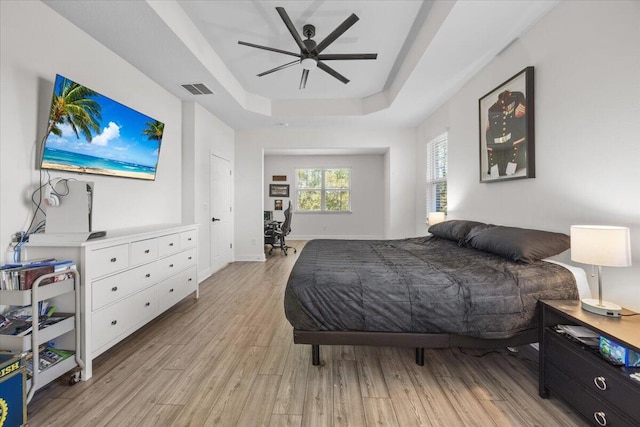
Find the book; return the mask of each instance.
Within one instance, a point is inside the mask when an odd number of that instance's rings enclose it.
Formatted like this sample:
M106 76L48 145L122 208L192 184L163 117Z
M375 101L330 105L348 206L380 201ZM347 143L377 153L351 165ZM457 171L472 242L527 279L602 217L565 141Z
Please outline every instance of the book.
M60 275L45 279L39 284L42 286L69 278L70 274L64 271L75 267L75 262L67 260L61 261L53 259L47 259L38 261L10 264L6 264L0 267L0 290L28 290L32 288L34 282L42 275L61 271Z
M20 336L27 333L31 330L32 326L32 321L16 317L0 315L0 334L7 335Z
M55 272L55 266L51 264L52 265L41 265L33 267L25 267L19 271L20 279L20 290L27 290L31 289L34 282L41 276L51 273ZM47 278L40 282L40 287L54 282L54 278Z
M73 351L57 349L50 347L40 347L39 352L39 367L38 372L41 372L46 369L74 355ZM29 377L32 377L33 371L33 359L29 358L26 363L27 371Z

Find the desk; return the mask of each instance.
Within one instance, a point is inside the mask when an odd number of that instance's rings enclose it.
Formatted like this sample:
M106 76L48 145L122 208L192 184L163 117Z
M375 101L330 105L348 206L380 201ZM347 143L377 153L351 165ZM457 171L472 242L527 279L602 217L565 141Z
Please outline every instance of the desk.
M264 221L264 245L270 245L275 246L277 238L274 234L275 229L279 226L280 222L273 220L268 221Z

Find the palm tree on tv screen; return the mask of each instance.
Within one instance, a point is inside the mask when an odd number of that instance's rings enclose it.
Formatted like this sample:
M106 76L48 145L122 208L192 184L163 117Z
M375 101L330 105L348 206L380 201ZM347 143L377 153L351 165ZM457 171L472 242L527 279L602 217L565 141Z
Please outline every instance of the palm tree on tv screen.
M61 82L59 93L54 93L51 107L49 123L45 139L52 133L57 136L61 136L62 132L59 126L66 123L70 126L78 139L80 132L88 142L92 142L92 132L99 133L100 131L101 107L99 103L91 98L99 95L96 92L86 87L65 78Z
M163 135L164 127L164 123L155 120L154 122L146 122L145 124L147 127L143 130L143 134L147 136L148 140L161 141Z

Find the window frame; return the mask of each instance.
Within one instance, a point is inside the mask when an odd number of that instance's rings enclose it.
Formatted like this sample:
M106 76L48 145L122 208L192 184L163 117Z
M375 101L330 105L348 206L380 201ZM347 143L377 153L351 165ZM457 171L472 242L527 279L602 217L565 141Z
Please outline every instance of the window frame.
M425 153L426 161L425 176L426 188L425 194L426 198L425 205L426 209L425 218L428 218L429 212L447 212L447 208L448 188L447 184L448 170L448 131L428 140L425 144ZM442 198L437 186L444 184L444 206L441 205ZM444 154L437 152L444 151Z
M294 169L295 179L295 200L294 207L296 213L309 214L338 214L351 213L352 203L352 168L350 167L300 167ZM326 210L326 195L327 191L334 191L336 190L347 191L349 195L348 205L346 210ZM330 170L349 170L348 188L340 188L326 187L325 180L325 173ZM300 191L320 191L321 200L320 205L320 210L301 210L299 207ZM320 188L300 188L299 175L298 170L319 170L321 175L320 178Z

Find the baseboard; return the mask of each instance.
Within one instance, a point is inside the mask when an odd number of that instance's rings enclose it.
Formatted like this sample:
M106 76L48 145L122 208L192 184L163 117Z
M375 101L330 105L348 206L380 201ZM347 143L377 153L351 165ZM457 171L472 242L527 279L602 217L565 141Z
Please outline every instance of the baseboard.
M265 262L266 258L264 254L260 254L262 255L254 255L236 256L234 260L234 261L239 262L257 262L255 261L261 262Z

